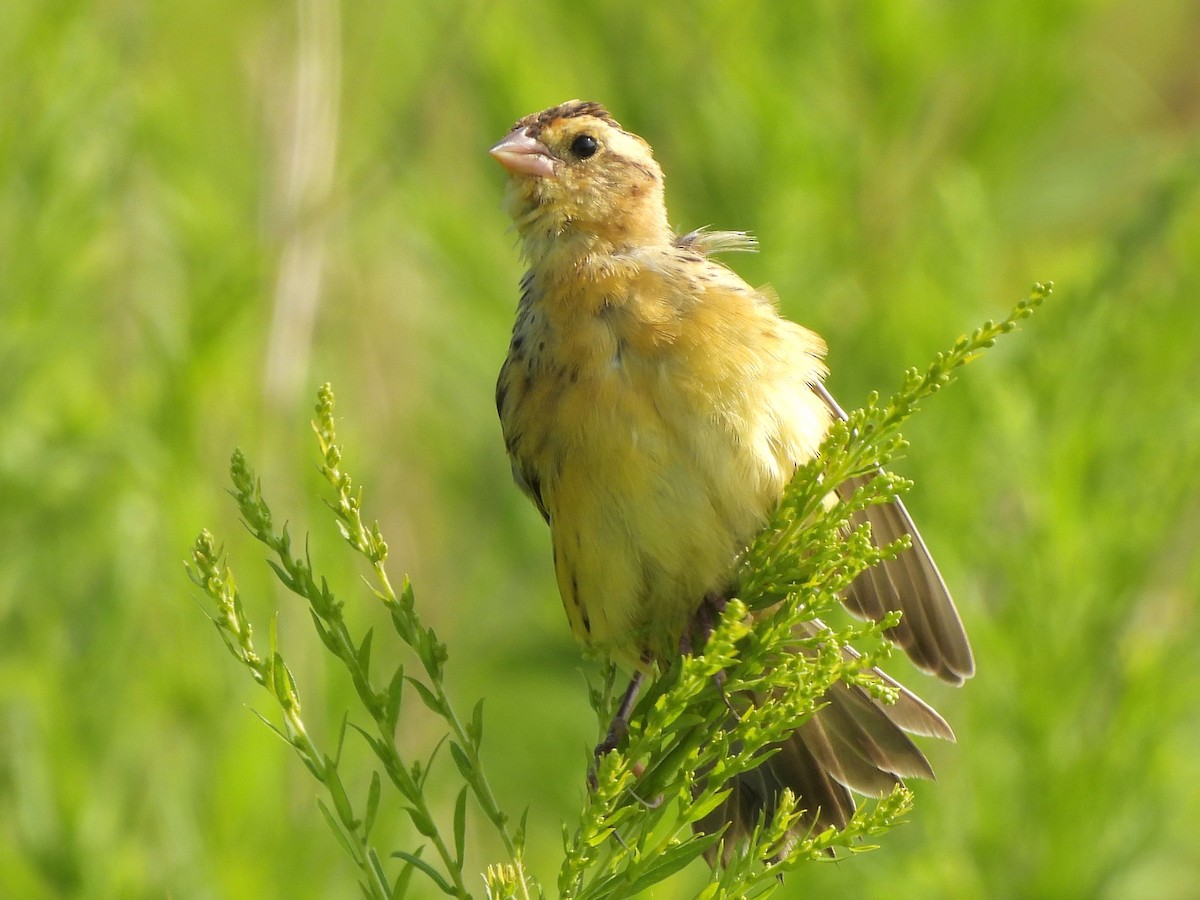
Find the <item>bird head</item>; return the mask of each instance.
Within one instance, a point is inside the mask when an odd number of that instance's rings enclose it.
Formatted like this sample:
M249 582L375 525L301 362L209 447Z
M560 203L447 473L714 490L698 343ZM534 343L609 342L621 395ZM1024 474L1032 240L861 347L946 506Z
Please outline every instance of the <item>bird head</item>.
M521 119L489 153L510 173L505 204L520 234L526 255L536 261L552 253L594 253L671 241L664 203L663 175L646 141L628 132L598 103L574 100Z

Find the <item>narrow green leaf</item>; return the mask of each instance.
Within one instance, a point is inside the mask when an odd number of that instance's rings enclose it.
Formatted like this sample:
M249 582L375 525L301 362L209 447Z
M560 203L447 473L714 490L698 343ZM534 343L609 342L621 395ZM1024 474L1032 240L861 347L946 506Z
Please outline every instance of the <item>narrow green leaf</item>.
M437 831L435 825L426 813L414 806L406 806L402 808L407 812L415 828L422 836L431 838L437 835Z
M614 829L610 827L605 827L598 830L588 838L587 843L589 846L598 847L605 843L613 833Z
M396 879L396 883L391 885L391 900L397 900L408 893L408 886L413 880L413 874L416 870L414 864L405 862ZM372 849L371 856L379 871L383 871L383 865ZM426 847L418 847L413 855L419 857Z
M406 895L412 879L413 873L417 870L414 866L406 862L392 887L390 895L391 900L399 900ZM418 848L418 855L423 848ZM373 849L370 853L374 854Z
M422 872L434 882L443 893L453 896L456 894L455 890L437 870L414 854L403 851L394 851L391 856L401 859Z
M310 608L310 614L315 629L322 642L327 649L336 656L340 657L341 649L338 644L336 639L325 624L323 620L316 610Z
M327 823L345 852L358 863L359 857L357 851L352 845L344 829L322 799L318 799L317 803Z
M445 711L443 705L436 695L423 683L417 679L410 676L405 679L414 686L424 703L431 711L440 716L445 716Z
M684 821L690 824L699 821L719 806L729 795L729 789L721 789L709 797L688 806Z
M320 600L320 607L323 613L329 618L340 620L340 616L341 604L337 602L327 582L326 578L323 575L320 580L320 586L316 593Z
M458 794L455 805L453 822L454 832L455 864L461 868L464 859L465 851L466 805L468 787L463 787Z
M423 771L419 773L416 777L419 787L423 788L425 782L432 770L435 758L450 735L444 733L438 740L426 761Z
M295 580L287 572L283 567L273 560L267 560L267 563L274 572L281 583L288 589L294 593L301 594L303 593Z
M373 638L374 627L368 629L357 651L357 659L360 667L364 674L369 676L370 670L371 647Z
M267 727L290 747L295 748L290 738L273 723L262 714L252 708L251 712Z
M373 770L368 792L366 807L363 822L363 840L367 839L372 831L378 809L381 796L381 778L377 770Z
M324 782L341 820L346 827L351 830L356 829L360 823L354 817L352 807L343 785L335 763L330 757L325 756L325 777Z
M294 679L280 654L277 652L272 655L272 683L276 697L281 706L286 709L294 709L299 707L299 700Z
M371 732L365 731L353 722L350 722L350 727L352 727L366 743L371 748L371 752L379 758L379 762L382 762L386 767L392 760L392 750L391 745L385 743L383 739L375 736Z
M393 627L399 637L407 644L415 649L417 645L412 617L411 609L393 605L390 609Z
M336 768L340 765L343 747L349 721L348 719L349 711L344 711L342 717L338 733L332 766Z
M523 811L517 827L513 837L515 847L519 852L523 852L527 833L527 822L530 808L526 807Z
M468 733L471 737L476 751L481 746L483 734L483 713L484 699L480 698L473 709Z
M398 665L389 684L387 691L387 700L385 708L385 720L389 732L394 732L398 721L402 701L405 678L403 665Z
M475 781L476 775L472 762L470 758L462 748L455 742L450 741L450 751L456 767L463 778L470 782Z
M372 875L374 884L379 885L384 892L381 896L388 898L395 896L393 890L389 889L389 880L377 853L373 847L367 847L365 863ZM372 897L380 896L379 890L372 890Z
M681 843L657 854L643 867L641 872L628 887L628 896L637 896L644 890L668 878L698 858L710 847L714 846L720 839L720 834L690 837Z

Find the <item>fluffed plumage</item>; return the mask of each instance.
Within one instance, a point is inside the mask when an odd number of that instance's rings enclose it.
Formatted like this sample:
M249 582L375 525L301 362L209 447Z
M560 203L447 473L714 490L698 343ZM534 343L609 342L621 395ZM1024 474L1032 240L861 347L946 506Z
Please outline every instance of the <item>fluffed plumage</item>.
M506 200L527 264L512 340L497 386L497 405L516 480L550 525L557 582L572 630L583 645L637 670L671 657L703 597L730 593L733 563L772 511L797 465L813 457L832 419L844 414L823 387L825 344L818 335L779 316L772 296L752 288L709 254L754 246L744 234L700 231L677 236L668 225L661 170L644 140L625 131L599 103L572 101L521 119L491 153L509 172ZM799 793L813 823L843 825L854 809L851 791L878 796L904 777L931 777L930 765L906 733L954 739L949 727L936 712L903 688L898 704L883 707L858 687L840 685L828 692L826 705L763 766L743 778L707 827L730 821L733 840L748 831L785 786ZM863 512L880 544L910 533L913 549L859 577L844 600L851 611L874 620L897 609L904 615L892 635L919 667L957 685L974 672L970 646L943 580L899 501Z

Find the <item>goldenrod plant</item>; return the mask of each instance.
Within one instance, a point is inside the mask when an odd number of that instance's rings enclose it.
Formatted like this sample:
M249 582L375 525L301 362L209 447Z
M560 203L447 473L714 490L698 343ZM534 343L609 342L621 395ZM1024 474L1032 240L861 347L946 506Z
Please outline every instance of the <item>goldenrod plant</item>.
M555 887L559 896L587 900L638 896L703 857L712 863L702 898L766 897L799 864L863 850L910 812L913 795L903 786L860 807L846 827L811 830L799 841L792 836L803 812L803 799L787 794L742 843L725 847L722 834L699 826L725 800L733 779L760 764L780 741L814 714L827 691L840 681L856 684L887 701L897 689L874 670L891 648L883 633L896 619L864 623L839 615L839 594L859 572L905 549L903 541L877 548L866 525L851 526L854 511L893 499L910 484L883 469L905 446L899 429L925 400L1040 305L1050 294L1050 285L1038 285L1000 323L986 322L922 370L909 370L896 394L884 403L876 396L830 429L818 457L798 470L772 519L739 562L739 594L727 603L706 642L659 674L634 707L626 737L615 749L597 757L579 821L564 826L564 852ZM396 636L412 651L406 659L381 659L371 630L356 635L343 613L346 603L313 568L308 549L298 550L286 525L277 525L256 474L240 450L231 459L232 494L248 531L269 551L271 565L283 586L307 603L318 638L347 671L361 708L347 711L333 748L318 747L303 719L300 689L271 630L265 650L256 647L233 573L216 538L204 530L194 544L187 572L211 602L211 617L230 652L271 695L276 710L262 718L297 754L324 791L317 806L355 867L364 897L402 898L419 878L451 897L525 898L546 896L549 876L528 871L523 853L525 826L501 810L482 766L483 700L475 701L466 715L445 689L449 650L419 616L413 588L405 577L395 590L387 568L389 550L377 524L363 516L363 495L346 472L335 428L333 390L326 384L319 391L314 425L332 514L343 540L366 561L370 592L386 609ZM407 706L413 695L443 722L443 736L418 759L399 750ZM398 849L377 847L373 827L382 804L397 804L412 821L415 846ZM365 797L351 797L342 749L346 738L364 740L378 762ZM496 832L508 858L493 863L468 857L468 817L477 815ZM462 782L451 809L435 808L424 787L436 765L452 765ZM603 736L615 708L616 670L610 666L590 695ZM829 485L872 473L858 489L830 505Z

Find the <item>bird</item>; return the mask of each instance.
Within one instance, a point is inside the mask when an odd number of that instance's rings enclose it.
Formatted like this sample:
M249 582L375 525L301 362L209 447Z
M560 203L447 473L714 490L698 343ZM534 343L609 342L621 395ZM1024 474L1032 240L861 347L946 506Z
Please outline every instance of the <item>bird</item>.
M512 336L496 387L496 406L515 481L549 524L555 577L570 628L587 652L608 658L635 674L620 710L627 716L642 677L678 656L704 602L735 595L735 564L777 504L796 467L814 458L831 422L846 415L824 386L826 345L818 334L782 316L770 290L753 288L715 255L754 247L747 234L699 229L680 234L669 225L662 170L646 140L625 129L599 102L572 100L521 118L489 152L508 172L503 205L514 224L525 265ZM772 815L785 787L799 798L803 828L845 827L855 809L854 795L881 796L906 777L933 778L933 770L912 736L956 739L947 721L917 696L880 673L899 693L895 704L880 703L860 686L836 683L823 698L824 705L762 765L738 777L725 801L699 825L708 831L726 827L726 848L749 835L762 813ZM860 575L845 592L844 605L853 615L877 621L891 610L903 614L888 634L920 669L956 686L975 673L971 646L945 582L903 504L897 499L856 513L880 546L909 534L911 548ZM866 474L837 487L839 495L852 491ZM601 752L621 737L612 731Z

